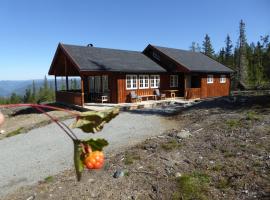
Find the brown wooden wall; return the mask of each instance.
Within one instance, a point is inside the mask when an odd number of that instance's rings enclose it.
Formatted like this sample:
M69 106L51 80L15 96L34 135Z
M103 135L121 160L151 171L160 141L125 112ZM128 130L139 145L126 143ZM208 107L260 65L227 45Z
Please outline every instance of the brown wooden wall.
M115 78L118 86L113 88L116 89L117 97L117 102L112 102L115 103L121 103L130 102L130 92L132 91L136 91L136 94L140 96L146 95L150 95L154 94L154 92L155 88L139 89L140 88L129 90L126 89L126 74L118 74L120 75L116 75ZM160 91L168 89L173 89L175 88L170 88L170 74L159 74L160 76ZM159 73L152 73L148 75L156 75ZM112 93L114 93L113 90ZM139 75L138 73L137 75ZM150 85L150 82L149 83Z
M81 92L77 92L61 91L57 91L56 94L56 102L63 102L65 103L78 105L82 106L83 102L82 100L83 96L82 98L82 94Z
M207 84L207 74L203 74L201 77L201 98L215 97L222 96L228 96L230 92L230 79L229 75L226 75L226 83L220 83L220 76L219 74L213 75L214 77L214 82L210 84Z

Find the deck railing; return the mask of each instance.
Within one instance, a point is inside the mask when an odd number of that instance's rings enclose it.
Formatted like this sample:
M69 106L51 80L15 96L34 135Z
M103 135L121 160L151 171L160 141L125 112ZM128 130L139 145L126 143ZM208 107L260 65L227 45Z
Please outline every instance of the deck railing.
M201 89L199 88L186 88L185 91L185 99L193 99L200 98L201 96Z
M72 91L57 91L56 94L56 100L57 102L61 102L65 103L78 105L82 106L83 102L83 95L81 91L82 90L74 90Z

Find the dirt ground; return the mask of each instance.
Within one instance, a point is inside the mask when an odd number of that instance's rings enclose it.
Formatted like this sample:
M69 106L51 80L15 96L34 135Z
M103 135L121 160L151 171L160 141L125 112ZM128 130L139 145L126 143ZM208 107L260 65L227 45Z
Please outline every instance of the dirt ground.
M144 200L153 199L270 199L270 97L265 95L260 97L240 97L236 99L223 98L205 101L191 107L184 109L170 118L176 122L173 128L161 136L150 138L141 144L114 155L107 155L106 162L104 169L96 171L85 171L81 182L76 182L74 170L69 170L53 177L49 177L35 185L22 188L4 198L5 200L24 199L30 200L35 199L112 199L140 199ZM112 177L118 169L122 176L116 178Z
M13 136L18 134L27 132L32 129L46 125L50 123L51 123L50 119L45 115L34 109L30 108L14 108L12 109L1 109L1 111L5 116L5 122L1 128L0 127L0 131L2 131L0 135L0 139L7 137ZM62 120L70 118L70 115L65 112L61 111L57 111L46 109L44 110L49 114L54 117ZM76 111L70 108L64 107L60 105L50 104L52 106L56 106L61 108L66 108L75 112L77 112Z

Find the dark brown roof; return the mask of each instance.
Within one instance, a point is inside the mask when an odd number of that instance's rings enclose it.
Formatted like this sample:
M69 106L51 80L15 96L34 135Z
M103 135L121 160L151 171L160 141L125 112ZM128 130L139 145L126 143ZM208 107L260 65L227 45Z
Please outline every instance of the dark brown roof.
M150 45L148 45L153 47L164 54L188 69L189 71L194 72L206 72L225 73L231 73L234 71L233 70L212 59L205 55L201 53L172 48Z
M143 54L141 52L124 50L113 49L83 46L61 44L63 47L76 63L78 66L80 71L103 71L126 72L166 72L166 70Z

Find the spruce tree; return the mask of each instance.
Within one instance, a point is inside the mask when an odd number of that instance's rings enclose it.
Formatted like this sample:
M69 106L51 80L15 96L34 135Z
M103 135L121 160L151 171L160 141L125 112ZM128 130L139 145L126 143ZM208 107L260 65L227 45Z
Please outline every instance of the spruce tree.
M238 49L239 51L238 55L237 72L237 79L238 83L242 85L242 86L246 88L250 87L248 85L248 61L246 57L247 49L246 50L247 42L245 31L245 24L242 19L240 22L239 29Z
M211 58L214 58L214 50L212 46L210 38L208 34L206 34L206 35L203 42L203 48L202 46L203 52L204 54Z
M229 34L228 34L225 40L225 57L224 64L227 66L232 68L233 66L233 62L232 49L233 47L232 42L230 38Z
M29 88L25 90L25 94L23 98L23 102L26 103L30 103L31 101L32 93L30 88Z
M225 64L225 50L223 47L220 51L218 56L217 57L219 62L223 64Z
M37 98L36 89L35 81L33 79L32 86L32 91L31 102L34 103L35 103Z

